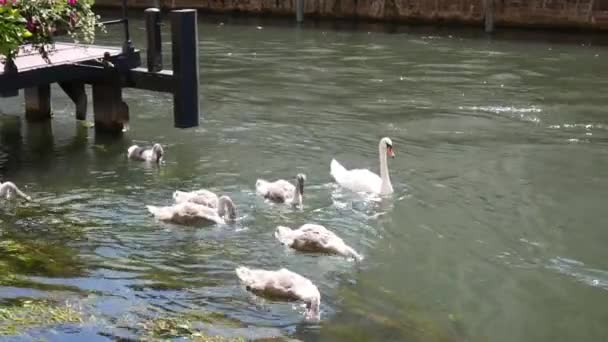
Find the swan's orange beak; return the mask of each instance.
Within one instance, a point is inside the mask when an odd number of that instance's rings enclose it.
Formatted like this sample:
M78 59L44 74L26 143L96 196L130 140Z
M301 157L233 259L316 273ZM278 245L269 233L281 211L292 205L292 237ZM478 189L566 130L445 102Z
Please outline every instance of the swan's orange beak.
M392 158L396 157L395 156L395 154L392 146L388 146L387 149L387 155L391 157Z

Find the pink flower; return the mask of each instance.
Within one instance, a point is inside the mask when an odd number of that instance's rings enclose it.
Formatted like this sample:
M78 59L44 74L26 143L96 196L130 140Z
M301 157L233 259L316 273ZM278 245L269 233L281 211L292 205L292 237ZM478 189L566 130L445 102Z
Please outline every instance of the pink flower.
M32 19L28 19L26 23L26 26L27 30L33 33L36 31L36 26Z
M71 6L73 6L77 4L77 0L68 0L68 4Z
M7 1L8 0L0 0L0 5L5 5Z

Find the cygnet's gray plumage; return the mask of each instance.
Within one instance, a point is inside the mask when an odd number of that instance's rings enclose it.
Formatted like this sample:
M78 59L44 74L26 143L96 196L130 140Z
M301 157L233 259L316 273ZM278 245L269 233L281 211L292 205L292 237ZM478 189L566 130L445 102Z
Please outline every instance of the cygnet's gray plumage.
M213 208L218 208L219 197L213 192L206 189L202 189L194 191L188 192L178 190L173 193L173 197L176 203L192 202L198 204L207 206Z
M321 296L317 287L308 279L296 273L283 268L275 271L259 269L252 269L245 267L239 267L235 270L238 277L248 290L258 295L289 300L300 300L306 303L307 309L306 318L318 320L320 317L320 306Z
M256 180L256 192L260 195L269 200L278 203L285 203L297 206L301 206L303 202L304 186L306 179L306 175L301 173L296 176L296 184L295 186L289 182L282 179L272 182L261 179Z
M185 202L163 207L147 205L148 211L158 219L162 221L185 225L192 225L208 223L224 224L228 221L235 220L237 216L236 209L231 199L227 196L219 197L218 208L211 208L207 206L189 202Z
M26 194L19 189L14 183L7 181L8 182L0 183L0 198L4 197L8 200L12 199L15 195L24 199L28 201L31 201L31 197Z
M133 145L128 148L127 154L129 159L143 161L153 162L160 163L162 160L164 155L164 151L161 145L157 143L155 143L152 148L146 149L141 147L137 145Z
M281 243L299 251L312 252L317 252L342 255L346 257L353 258L358 261L363 260L362 256L349 246L339 237L334 233L321 225L313 224L305 224L295 230L282 226L278 226L274 235Z

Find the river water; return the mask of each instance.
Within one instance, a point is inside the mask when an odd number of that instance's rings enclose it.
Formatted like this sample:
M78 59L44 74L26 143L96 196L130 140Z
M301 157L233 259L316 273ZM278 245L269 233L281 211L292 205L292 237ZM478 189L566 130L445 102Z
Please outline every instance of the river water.
M493 39L463 30L403 29L390 33L380 30L306 26L302 29L286 23L201 17L199 28L203 122L199 128L181 130L172 128L172 97L134 89L124 92L131 114L131 129L120 139L95 136L93 130L75 122L71 103L54 87L52 123L25 124L21 97L0 101L0 178L20 184L36 200L32 203L5 203L0 212L0 266L16 280L0 286L0 303L7 305L22 297L67 302L83 310L83 323L29 329L7 340L99 340L142 337L145 321L196 314L217 317L198 326L208 334L251 338L286 337L309 341L597 341L608 340L608 238L606 202L608 191L608 48L587 43L584 37L541 36L534 39ZM308 277L318 286L322 295L321 322L306 322L301 305L261 299L244 291L233 271L239 265L272 269L284 267ZM200 188L229 194L237 204L240 218L235 225L191 228L155 222L144 206L170 204L172 191ZM388 162L395 191L391 198L379 200L352 194L337 187L328 173L333 156L346 166L378 169L377 143L382 136L391 136L397 157ZM282 248L272 236L276 225L296 226L312 221L329 227L366 257L360 265L339 257L296 253ZM308 174L304 209L295 210L266 203L255 195L256 178L291 179L300 171ZM132 144L148 145L154 142L165 144L166 164L157 168L126 160L126 148ZM134 45L144 47L143 21L133 20ZM121 31L112 28L99 42L118 45ZM171 53L168 26L163 31L165 53Z

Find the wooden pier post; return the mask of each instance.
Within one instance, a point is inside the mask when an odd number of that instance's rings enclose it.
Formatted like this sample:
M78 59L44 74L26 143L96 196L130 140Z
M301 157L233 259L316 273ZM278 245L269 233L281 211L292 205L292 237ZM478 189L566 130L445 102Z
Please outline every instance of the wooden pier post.
M161 23L160 10L157 8L149 8L145 10L145 21L147 40L147 67L149 72L157 72L162 70L162 58L161 35Z
M302 23L304 18L304 0L296 0L296 19L297 23Z
M495 4L494 0L484 0L484 10L485 32L488 33L492 33L494 32L495 24Z
M30 88L26 88L24 92L25 98L25 109L26 119L29 121L39 121L46 120L51 118L50 84L46 84Z
M17 68L13 60L5 60L3 68L4 74L12 74L17 73ZM0 91L0 98L5 97L15 97L19 95L19 89L12 89L8 90ZM2 63L0 63L0 66L2 66Z
M129 110L127 105L122 99L122 91L120 77L118 72L105 80L92 84L93 96L93 102L95 130L99 132L118 133L122 132L125 124L129 122Z
M63 91L68 95L75 105L76 116L77 120L86 120L87 108L87 96L84 83L80 82L60 82L59 84Z
M174 126L180 128L185 128L198 126L199 122L199 65L197 15L196 9L185 9L171 11L172 57L174 85Z

